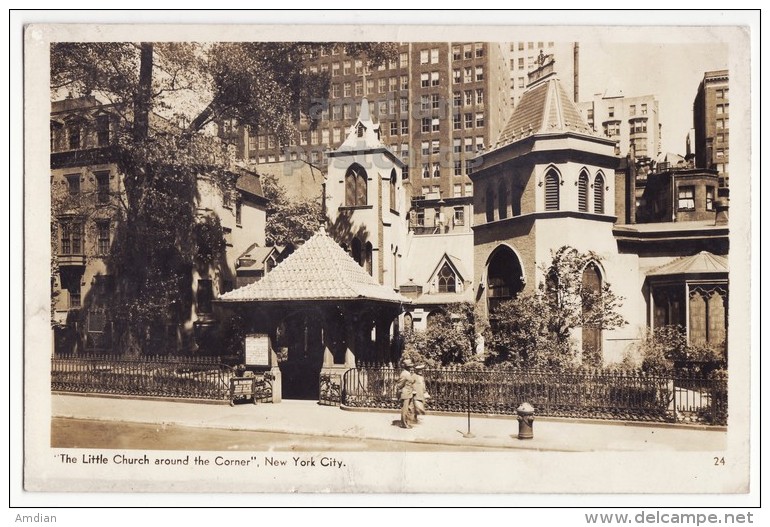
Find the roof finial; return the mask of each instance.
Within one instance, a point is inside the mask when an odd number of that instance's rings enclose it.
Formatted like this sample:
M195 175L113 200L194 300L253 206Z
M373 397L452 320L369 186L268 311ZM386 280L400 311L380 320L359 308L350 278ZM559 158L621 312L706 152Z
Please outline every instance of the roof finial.
M362 99L360 112L358 117L358 121L360 122L371 121L369 110L369 104L365 95Z

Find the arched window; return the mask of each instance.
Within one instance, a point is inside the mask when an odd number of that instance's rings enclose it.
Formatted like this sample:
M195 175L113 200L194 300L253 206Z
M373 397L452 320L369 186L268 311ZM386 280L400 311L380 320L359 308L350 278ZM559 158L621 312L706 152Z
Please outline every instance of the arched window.
M353 164L348 169L345 176L345 206L367 206L367 175L365 170L359 164Z
M584 171L580 173L578 181L578 210L581 212L588 212L588 187L589 181L588 174Z
M499 219L503 219L507 218L507 190L505 184L501 183L498 190L498 215Z
M397 210L396 195L397 177L396 170L392 168L391 172L389 185L390 207L393 210Z
M354 238L351 242L351 256L358 264L363 266L362 253L362 246L360 241L358 238Z
M493 189L490 186L486 191L486 222L494 222L494 210L495 206L494 193Z
M604 179L601 173L598 173L594 180L594 186L593 190L594 198L594 212L597 214L604 214Z
M411 314L407 312L404 316L404 332L407 333L411 333L413 330L413 318Z
M513 217L521 215L521 196L522 192L520 188L514 183L511 188L511 213Z
M435 310L430 312L427 316L426 323L428 329L434 326L443 318L444 314L441 310Z
M559 210L560 203L559 200L559 176L557 172L552 169L545 175L545 211L552 211Z
M449 265L445 262L438 274L438 291L441 293L456 292L456 278L455 274Z
M366 242L364 249L364 260L362 264L368 274L373 275L373 250L371 242Z
M582 311L584 322L582 329L582 348L584 364L592 366L600 366L602 361L602 331L599 314L602 308L601 301L602 278L596 263L590 262L585 268L582 275Z

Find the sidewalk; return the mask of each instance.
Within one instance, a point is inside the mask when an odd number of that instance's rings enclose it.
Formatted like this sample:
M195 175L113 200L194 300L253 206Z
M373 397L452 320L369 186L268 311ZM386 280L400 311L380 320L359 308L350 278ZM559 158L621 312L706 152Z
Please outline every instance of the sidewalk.
M173 424L190 427L271 432L335 437L360 438L451 445L469 445L485 447L572 452L613 451L717 451L726 449L726 433L723 428L689 427L675 425L536 418L534 425L534 438L530 440L517 440L518 424L515 417L484 417L471 414L470 428L473 438L464 438L468 428L467 415L427 415L412 429L402 429L394 424L399 418L399 411L351 411L329 406L322 406L312 401L286 400L278 404L239 404L233 407L227 405L105 397L52 394L51 417L154 424Z

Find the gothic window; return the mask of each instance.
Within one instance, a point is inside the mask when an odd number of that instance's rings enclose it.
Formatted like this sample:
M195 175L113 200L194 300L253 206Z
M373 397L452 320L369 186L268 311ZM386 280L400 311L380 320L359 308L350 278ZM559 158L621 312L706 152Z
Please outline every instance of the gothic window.
M345 177L345 205L353 207L367 205L367 175L365 170L360 165L354 164L347 171Z
M588 212L588 176L586 172L581 172L579 176L578 183L578 210L581 212Z
M593 191L594 197L594 212L597 214L604 214L605 210L604 203L605 196L604 195L604 179L601 173L598 173L594 180L594 187Z
M369 275L373 275L373 247L371 243L367 242L364 248L364 260L362 265L366 271Z
M521 189L516 186L514 183L511 188L511 214L513 217L521 215Z
M392 168L391 172L389 185L390 207L393 210L397 210L396 195L397 177L396 170Z
M559 210L560 203L559 200L559 176L557 172L552 169L545 175L545 211L552 211Z
M441 293L452 293L456 292L456 277L449 264L445 262L440 271L438 277L438 291Z
M507 218L507 190L504 183L501 184L498 190L498 211L499 219L503 219Z
M492 188L488 188L486 192L486 221L490 222L494 221L494 206L495 208L494 192Z
M362 247L361 242L357 238L353 238L351 244L351 255L354 260L360 265L362 265Z
M602 277L597 266L592 262L585 267L582 276L582 311L585 322L582 327L582 347L584 363L592 366L601 365L602 337L602 329L598 320L598 311L602 309L601 304Z

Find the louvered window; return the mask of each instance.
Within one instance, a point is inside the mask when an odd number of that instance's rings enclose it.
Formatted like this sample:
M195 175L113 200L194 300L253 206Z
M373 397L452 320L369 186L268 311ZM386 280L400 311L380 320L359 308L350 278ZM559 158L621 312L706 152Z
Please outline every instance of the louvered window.
M579 211L584 212L588 212L588 175L584 172L580 174L578 184L578 201Z
M598 214L604 214L604 180L601 174L598 174L594 181L594 212Z
M552 171L547 174L545 178L545 209L548 211L559 210L559 179L558 174Z

